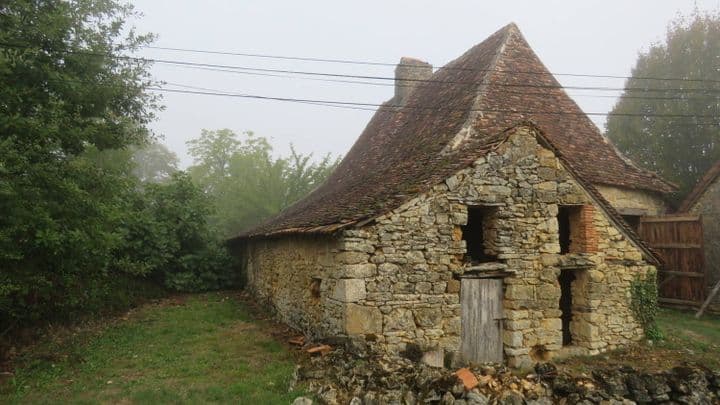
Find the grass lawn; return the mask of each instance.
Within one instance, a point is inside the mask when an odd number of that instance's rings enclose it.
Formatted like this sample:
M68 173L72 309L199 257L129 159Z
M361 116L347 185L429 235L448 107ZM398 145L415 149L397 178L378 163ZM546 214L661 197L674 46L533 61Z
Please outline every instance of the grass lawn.
M668 310L662 310L658 321L659 325L665 336L666 340L661 345L681 351L691 356L694 361L715 369L720 369L720 316L705 314L699 319L694 318L694 312L683 312Z
M0 403L216 403L287 404L301 392L287 392L297 359L288 349L271 337L262 321L252 320L247 310L237 299L221 294L205 294L147 305L108 325L88 331L81 331L35 348L29 354L20 358L14 376L0 385Z

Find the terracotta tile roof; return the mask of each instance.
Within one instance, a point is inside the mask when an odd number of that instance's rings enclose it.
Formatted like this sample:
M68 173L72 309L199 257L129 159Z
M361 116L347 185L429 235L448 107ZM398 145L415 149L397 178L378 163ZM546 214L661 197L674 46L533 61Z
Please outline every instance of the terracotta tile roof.
M709 187L720 177L720 161L719 161L707 171L681 204L677 212L688 212Z
M498 59L488 80L489 84L483 94L478 109L489 111L476 121L477 130L486 133L496 133L521 119L530 119L537 124L573 164L580 174L593 184L602 184L667 193L676 188L654 173L638 168L620 154L562 88L560 84L548 71L517 29L510 29L513 33L508 36L502 56ZM519 113L491 112L513 110Z
M443 180L491 150L504 135L505 131L521 121L532 120L541 128L547 138L562 151L578 173L590 182L661 192L669 192L674 188L652 173L641 170L624 160L606 140L595 126L563 90L530 48L514 24L510 24L433 74L429 80L418 84L405 101L406 108L398 108L394 98L380 107L356 142L335 171L325 182L308 196L262 224L242 233L237 237L247 237L283 233L308 232L329 232L382 214L395 208L414 195ZM531 114L538 111L568 113L565 115ZM459 139L463 140L454 149L449 146ZM523 74L518 72L548 72L544 74ZM540 87L512 87L520 84Z

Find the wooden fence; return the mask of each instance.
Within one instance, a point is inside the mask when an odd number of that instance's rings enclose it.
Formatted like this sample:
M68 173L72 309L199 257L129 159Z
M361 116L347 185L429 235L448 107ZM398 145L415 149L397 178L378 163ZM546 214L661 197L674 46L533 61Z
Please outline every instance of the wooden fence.
M642 217L639 224L638 233L652 248L660 254L665 263L664 269L659 270L658 276L660 303L689 306L699 306L705 298L705 290L706 286L704 268L703 236L702 223L698 215L679 214L653 217Z

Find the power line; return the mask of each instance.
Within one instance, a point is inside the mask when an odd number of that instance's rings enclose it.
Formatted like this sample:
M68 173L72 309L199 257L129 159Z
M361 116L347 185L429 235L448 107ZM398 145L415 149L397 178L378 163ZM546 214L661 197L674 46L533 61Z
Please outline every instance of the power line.
M294 74L312 76L362 79L394 81L394 77L343 74L335 73L281 69L257 68L233 65L202 63L184 61L134 57L128 56L112 55L105 53L97 53L82 51L66 51L60 53L79 54L128 60L146 63L155 63L195 67L206 67L229 69L254 72ZM618 88L599 86L574 86L548 85L504 83L488 83L489 86L532 88L548 88L605 91L631 91L654 92L720 92L720 89L694 88L685 89L681 88L670 88L666 89L635 87ZM410 78L402 80L408 82L437 83L445 85L450 84L481 84L477 82L449 81L442 81L430 79L414 79ZM0 46L15 48L34 49L33 47L9 44L0 42ZM520 73L512 71L504 71L510 73Z
M425 87L421 84L417 85L395 84L384 82L378 82L351 80L335 79L312 77L295 76L284 74L249 72L230 69L195 67L191 67L179 65L170 65L176 67L220 72L263 77L271 77L291 79L297 79L313 81L337 83L342 83L379 86L384 87ZM720 96L681 97L663 97L623 95L622 97L628 99L662 100L675 101L704 100L711 100L720 101ZM582 94L568 93L568 95L575 97L606 98L620 98L616 95L592 94ZM504 91L508 94L527 95L547 95L547 93L529 92L522 92Z
M150 46L144 48L151 49L180 52L234 56L282 60L290 60L311 62L330 63L354 65L379 66L397 67L398 66L415 66L406 64L371 61L323 58L264 54L256 53L239 52L225 51L217 51L172 47ZM669 77L640 77L617 75L593 74L562 73L534 71L512 71L492 69L467 68L443 66L437 69L449 70L493 72L559 76L601 78L612 79L637 79L642 80L665 81L702 82L720 83L720 80L706 79L675 78Z
M326 106L328 107L350 109L355 110L371 111L375 111L375 108L355 107L351 106L334 104L317 101L313 101L297 100L293 102L304 104ZM164 82L165 84L173 86L206 91L212 93L218 93L213 95L224 95L231 96L236 95L236 93L230 92L225 92L215 89L203 87L168 82ZM150 90L162 91L175 92L179 91L173 91L174 89L159 88L152 89ZM290 101L289 99L283 101Z
M200 95L219 96L276 101L293 102L316 104L326 104L359 107L380 107L398 110L409 109L439 111L466 111L490 113L503 113L525 115L549 115L556 116L561 115L584 116L610 116L633 117L678 118L706 118L716 120L720 119L720 116L710 115L666 114L661 114L617 113L550 111L517 110L505 109L457 109L438 107L430 107L406 105L397 105L344 101L311 99L267 96L251 94L210 91L201 91L170 89L159 87L151 87L148 89L156 91ZM192 88L194 86L189 86L181 85Z
M198 67L208 67L239 70L240 71L271 73L281 73L311 76L332 77L376 80L395 81L394 77L332 73L327 72L303 71L284 69L257 68L241 66L166 60L158 59L140 59L147 62L151 62L165 64ZM571 86L551 85L504 83L486 83L485 85L492 87L533 88L556 89L568 89L602 91L631 91L654 92L720 92L720 89L694 88L682 89L684 88L670 88L666 89L635 87L620 88L600 86ZM481 84L480 82L456 81L449 80L445 81L430 79L421 79L410 78L401 80L405 82L430 83L435 83L444 85L453 84L464 84L477 85Z
M148 63L152 62L183 66L200 67L204 68L217 67L232 69L239 72L243 70L266 72L275 72L323 76L393 80L394 78L375 76L338 74L317 72L307 72L287 70L251 68L234 66L155 59L139 58L81 51L60 51L61 53L74 54L82 54L94 56L105 57ZM361 107L382 107L400 109L418 108L422 109L443 110L443 108L412 106L398 106L368 103L290 98L228 93L224 92L195 92L160 88L150 88L148 90L205 95L249 98L314 104L334 107L338 106ZM669 114L630 114L616 113L543 111L491 110L467 110L462 111L476 111L521 114L568 115L607 116L650 117L677 118L705 118L716 119L719 117L704 115ZM495 85L520 87L556 88L563 89L563 86L551 85L521 85L501 83ZM641 88L637 90L650 91L671 91L675 90L684 91L705 91L709 89L659 89ZM27 49L37 49L29 46L12 45L0 42L0 46ZM405 81L412 81L447 84L449 82L433 80L413 79ZM611 90L613 88L601 87L568 87L566 88ZM459 83L476 84L473 82L455 82ZM518 94L528 94L526 91Z

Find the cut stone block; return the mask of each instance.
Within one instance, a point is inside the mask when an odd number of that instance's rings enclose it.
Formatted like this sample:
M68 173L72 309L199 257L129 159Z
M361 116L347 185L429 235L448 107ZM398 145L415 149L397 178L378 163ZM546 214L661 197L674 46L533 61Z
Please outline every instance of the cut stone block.
M337 282L334 289L333 298L342 302L356 302L366 298L367 293L366 290L365 281L361 279L342 279Z
M382 314L378 308L358 305L356 304L348 304L345 308L345 331L348 335L369 334L377 334L382 332Z

